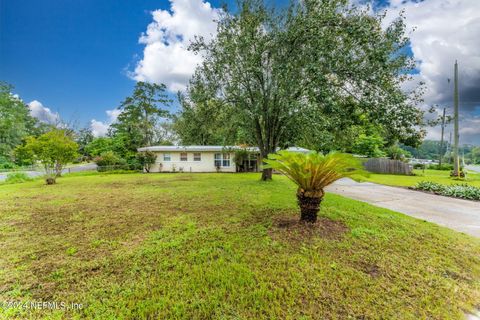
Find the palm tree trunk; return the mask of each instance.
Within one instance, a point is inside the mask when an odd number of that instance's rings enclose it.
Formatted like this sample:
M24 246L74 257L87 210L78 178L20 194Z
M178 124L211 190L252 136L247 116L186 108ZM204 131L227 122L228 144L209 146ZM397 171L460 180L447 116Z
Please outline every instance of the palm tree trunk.
M305 192L302 190L297 190L297 197L299 208L300 206L301 216L300 221L308 222L311 223L315 223L317 220L317 215L320 209L320 204L323 199L324 192L321 190L314 192Z

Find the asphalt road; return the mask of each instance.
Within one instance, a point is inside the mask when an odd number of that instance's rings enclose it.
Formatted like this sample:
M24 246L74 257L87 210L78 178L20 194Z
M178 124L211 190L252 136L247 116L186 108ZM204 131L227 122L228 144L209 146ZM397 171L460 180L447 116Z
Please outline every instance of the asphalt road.
M359 183L349 179L342 179L327 188L327 191L395 211L420 219L435 223L476 237L480 237L480 202L453 198L430 194L403 188L386 186L367 182L363 183Z
M465 168L469 170L474 171L480 173L480 165L467 165Z
M85 164L77 166L66 168L61 171L65 174L68 173L96 170L97 166L95 163L87 163L89 164ZM27 174L28 176L33 177L44 175L44 171L16 171L19 172L23 172ZM2 181L6 179L8 172L0 172L0 181Z

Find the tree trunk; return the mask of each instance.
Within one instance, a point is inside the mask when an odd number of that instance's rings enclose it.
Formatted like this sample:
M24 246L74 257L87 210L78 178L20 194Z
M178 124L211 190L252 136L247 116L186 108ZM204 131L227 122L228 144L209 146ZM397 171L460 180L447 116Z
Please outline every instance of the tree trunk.
M263 181L272 180L272 173L273 169L269 168L267 169L263 169L261 179Z
M320 209L320 204L323 199L324 194L323 190L315 191L303 191L303 189L299 189L297 192L297 198L301 213L301 217L300 220L305 222L314 223L317 221L317 215Z
M62 173L63 167L61 164L57 163L56 165L55 163L55 177L61 177Z

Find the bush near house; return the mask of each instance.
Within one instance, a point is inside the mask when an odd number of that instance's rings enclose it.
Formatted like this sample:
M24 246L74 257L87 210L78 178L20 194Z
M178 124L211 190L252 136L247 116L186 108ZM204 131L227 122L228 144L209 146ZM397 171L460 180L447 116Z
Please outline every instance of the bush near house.
M150 151L144 151L146 152L141 152L137 154L137 160L139 163L147 173L151 171L150 170L152 166L155 162L157 157L155 153Z
M97 166L97 171L101 172L123 170L143 170L143 164L139 162L139 160L135 158L131 159L128 161L122 158L112 151L106 151L99 156L93 159Z
M100 173L101 172L120 169L124 169L127 165L126 161L121 158L112 151L106 151L102 153L98 157L94 158L94 162L98 165L97 169Z

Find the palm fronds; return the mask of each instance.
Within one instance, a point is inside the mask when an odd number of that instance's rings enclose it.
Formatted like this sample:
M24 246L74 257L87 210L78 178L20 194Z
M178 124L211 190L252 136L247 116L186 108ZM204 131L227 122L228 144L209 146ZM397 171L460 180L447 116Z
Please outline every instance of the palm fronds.
M299 188L305 191L313 191L322 190L327 186L339 179L345 177L351 177L358 174L363 175L366 173L363 168L359 159L355 158L351 155L342 153L332 152L326 155L315 152L311 152L307 154L295 152L283 151L279 151L278 153L269 155L264 161L267 168L271 168L284 174L299 186Z

